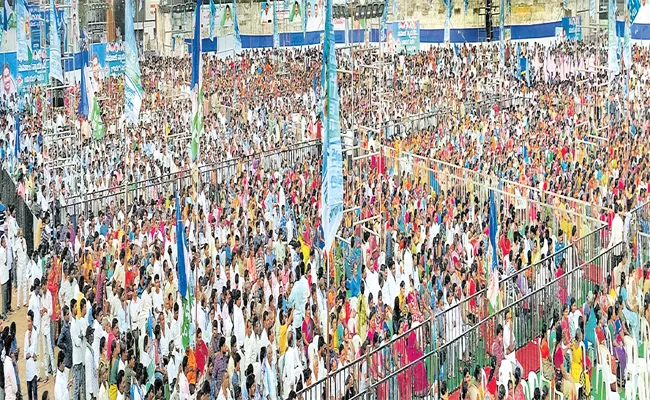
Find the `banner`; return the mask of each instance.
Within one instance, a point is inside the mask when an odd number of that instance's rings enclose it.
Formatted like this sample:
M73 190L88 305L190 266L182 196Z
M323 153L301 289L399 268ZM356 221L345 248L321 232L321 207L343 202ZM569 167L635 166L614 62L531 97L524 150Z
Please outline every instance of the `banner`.
M127 123L137 125L139 121L139 115L142 103L143 91L141 83L141 74L139 66L139 58L138 51L135 40L133 10L132 0L125 0L125 35L126 43L125 47L126 59L126 72L124 82L124 112Z
M404 50L408 55L412 55L418 53L420 48L420 27L419 20L409 20L407 21L398 21L389 24L387 33L386 44L388 51L392 53L400 53Z
M201 37L213 39L216 37L221 37L233 34L234 32L234 4L216 4L212 3L209 5L202 6L201 13Z
M1 74L0 97L0 101L3 102L5 98L10 99L17 94L17 84L16 80L18 75L16 52L12 52L10 53L0 53L0 63L2 66Z
M260 15L260 22L263 24L273 24L275 19L283 23L288 21L290 15L290 11L285 1L264 1L259 3ZM294 15L294 19L296 18Z
M564 17L562 20L562 27L564 35L567 40L573 40L582 41L582 25L581 16L573 16L571 17Z
M64 83L61 59L61 44L59 34L59 27L56 12L56 6L54 0L51 0L49 16L50 61L50 78L57 79L60 83Z
M339 109L339 97L337 79L337 66L332 11L332 4L334 0L327 0L326 10L324 43L323 52L322 87L324 95L323 106L324 124L323 143L322 192L323 206L321 210L322 225L324 233L325 251L330 251L343 216L343 165L341 141L341 133Z
M322 0L306 0L306 31L320 31L324 30L324 22L323 5Z
M616 13L616 0L609 0L608 5L608 68L609 72L610 80L619 73L619 67L617 57L617 53L618 41L616 33L616 21L615 17Z
M199 149L199 142L203 127L203 100L202 77L201 36L200 32L201 4L202 0L197 0L195 11L194 35L192 45L192 69L190 86L192 103L192 115L191 130L192 136L190 152L190 159L192 163L197 161Z
M596 13L596 0L589 0L590 10L590 17L593 18L595 17Z

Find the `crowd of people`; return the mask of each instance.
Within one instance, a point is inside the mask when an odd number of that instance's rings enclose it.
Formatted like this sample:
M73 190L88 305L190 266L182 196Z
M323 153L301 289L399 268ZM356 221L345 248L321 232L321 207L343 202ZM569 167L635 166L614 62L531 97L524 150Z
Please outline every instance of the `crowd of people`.
M121 116L122 78L105 78L98 93L108 134L97 140L75 113L79 88L68 90L65 109L56 110L49 123L42 123L43 91L35 90L21 122L20 157L15 156L15 130L6 115L3 165L16 179L18 191L39 217L31 255L12 206L0 207L0 281L3 291L2 317L27 314L28 329L21 352L9 326L2 333L5 397L14 399L21 391L20 378L26 379L30 400L36 396L37 380L55 377L55 399L137 399L171 396L217 399L322 399L324 386L310 386L330 375L337 377L329 392L335 399L350 398L436 347L453 341L487 315L487 290L490 209L488 199L462 181L419 173L383 147L439 160L465 171L531 188L525 197L540 204L552 198L552 209L579 213L609 225L612 239L601 247L628 240L629 210L647 201L649 176L645 142L648 120L646 49L635 47L628 99L603 94L597 66L606 62L595 45L521 45L530 67L519 72L518 45L508 45L504 69L491 46L433 48L411 56L399 55L384 69L362 68L379 60L377 52L339 53L340 75L342 131L357 128L353 144L373 155L348 165L344 177L346 210L339 237L329 254L323 253L323 230L320 225L321 155L315 150L296 160L263 164L264 153L320 137L320 50L248 51L238 60L204 58L205 127L199 164L205 166L247 155L258 161L237 167L222 180L192 179L163 185L161 176L179 177L188 169L190 58L146 57L141 63L144 94L140 126L124 126ZM575 222L554 223L551 214L522 212L504 198L498 202L498 264L502 274L519 276L514 285L504 285L504 299L522 297L576 265L562 252L538 269L530 267L571 245L588 232ZM428 379L440 375L421 368L415 380L398 378L399 399L445 392L447 388ZM358 369L343 369L363 355L378 354L379 347L390 352ZM86 213L72 206L82 194L101 206ZM69 126L79 135L63 145L51 135ZM437 322L435 332L401 335L433 318ZM141 196L118 196L121 187L151 185ZM462 341L457 360L472 359L472 345ZM186 264L187 296L181 296L179 266ZM514 356L510 337L493 355ZM459 363L449 362L443 376L460 376ZM16 364L26 362L26 377L18 377ZM389 398L391 389L382 386L378 397ZM592 83L579 83L589 69ZM360 127L383 129L381 136ZM186 256L179 263L179 240ZM12 305L12 286L18 293Z

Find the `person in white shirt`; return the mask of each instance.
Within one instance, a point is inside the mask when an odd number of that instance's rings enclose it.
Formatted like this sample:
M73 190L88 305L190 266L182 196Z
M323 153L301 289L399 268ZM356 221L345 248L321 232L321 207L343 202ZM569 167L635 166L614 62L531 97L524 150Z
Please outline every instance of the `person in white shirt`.
M57 372L55 380L54 395L54 400L68 400L70 399L67 381L67 375L65 371L65 366L64 362L65 356L63 351L59 351L57 358Z
M116 380L118 391L117 395L116 400L125 400L126 380L125 382L124 375L125 375L124 371L119 371Z
M233 310L233 327L234 329L233 334L237 339L237 343L239 346L243 346L245 339L245 322L243 313L241 307L241 294L238 290L234 295L235 296Z
M30 400L38 400L37 391L37 384L38 378L36 362L37 360L37 354L36 354L38 334L34 324L34 314L32 310L29 310L27 314L27 328L25 333L24 346L24 358L26 361L26 375L28 398Z
M97 366L96 364L93 346L94 338L94 327L88 326L86 330L86 346L84 359L86 390L86 395L90 398L96 398L99 391L98 382Z
M229 387L229 383L228 374L223 374L223 377L220 389L219 388L219 393L217 397L217 400L229 400L233 399L233 397L230 393Z
M0 240L0 283L2 286L2 313L0 316L3 320L5 320L10 309L11 289L10 278L10 274L9 269L7 265L7 248L6 239L4 235Z
M28 257L26 241L23 235L22 229L19 229L14 242L14 251L16 255L16 259L17 289L17 298L16 300L17 308L20 308L22 298L22 306L27 306L28 292L27 282L29 257Z
M73 366L72 370L73 374L73 400L83 400L85 397L85 373L83 364L85 353L85 338L84 338L87 326L86 311L86 299L82 298L80 301L80 305L81 317L74 319L71 323L71 338L73 345Z
M54 351L52 345L52 330L51 317L53 310L53 300L51 292L47 289L47 280L43 280L41 283L41 293L40 326L39 337L41 341L41 350L43 354L42 364L44 365L46 376L54 376L56 369L54 355Z
M182 368L179 372L178 380L177 381L179 397L180 400L189 400L191 397L189 382L186 375L189 371L188 361L188 357L184 356L182 363Z

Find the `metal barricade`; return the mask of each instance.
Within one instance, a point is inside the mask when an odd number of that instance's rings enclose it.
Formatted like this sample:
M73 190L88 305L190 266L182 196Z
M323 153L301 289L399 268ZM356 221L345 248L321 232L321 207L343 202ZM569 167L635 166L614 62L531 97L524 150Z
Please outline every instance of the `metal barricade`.
M522 368L521 377L525 380L525 371L539 371L541 367L540 341L548 329L553 328L549 324L553 321L557 321L562 306L566 301L558 300L558 293L565 298L569 296L581 305L587 302L589 292L593 291L597 283L588 277L587 265L598 265L611 274L613 255L623 249L624 243L619 243L596 257L572 269L505 307L487 316L468 329L465 334L439 346L431 346L428 352L420 352L409 346L408 341L404 344L408 362L371 382L364 391L358 392L351 390L346 393L349 400L418 398L441 399L443 390L451 398L453 393L461 391L466 374L476 378L478 382L488 383L493 376L501 382L501 377L495 374L495 345L503 346L502 338L496 341L497 331L509 336L508 340L514 340L515 349L512 355L506 354L505 360L510 362L512 374L518 368ZM468 361L458 357L458 349L466 345L475 350L475 356ZM499 367L504 368L503 362Z

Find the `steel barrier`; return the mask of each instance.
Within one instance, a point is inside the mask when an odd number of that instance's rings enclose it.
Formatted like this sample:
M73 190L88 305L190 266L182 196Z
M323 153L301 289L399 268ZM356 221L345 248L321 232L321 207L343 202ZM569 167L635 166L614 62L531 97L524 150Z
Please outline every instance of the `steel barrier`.
M556 319L566 301L558 300L558 293L575 298L578 305L586 302L588 293L594 289L597 284L590 276L590 268L604 269L610 275L614 269L614 253L623 250L625 244L619 243L596 257L551 280L548 284L535 290L505 307L487 316L468 329L465 335L456 338L439 346L432 342L426 352L419 351L409 343L409 338L403 338L399 347L404 348L408 362L390 369L387 374L379 375L374 371L385 370L385 365L380 358L369 358L365 359L368 382L366 390L358 392L350 391L345 395L348 400L367 399L404 399L419 398L436 399L443 398L441 391L446 391L447 395L461 390L465 370L473 376L478 367L479 381L488 379L493 361L494 353L493 349L494 343L503 344L495 341L496 326L509 326L504 330L506 334L512 332L516 349L513 356L506 355L514 369L516 364L525 365L529 370L536 371L540 369L541 358L538 339L550 328L549 324ZM468 346L476 351L475 356L468 360L461 359L463 348ZM434 331L442 327L435 323L431 326Z

